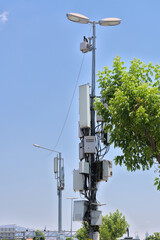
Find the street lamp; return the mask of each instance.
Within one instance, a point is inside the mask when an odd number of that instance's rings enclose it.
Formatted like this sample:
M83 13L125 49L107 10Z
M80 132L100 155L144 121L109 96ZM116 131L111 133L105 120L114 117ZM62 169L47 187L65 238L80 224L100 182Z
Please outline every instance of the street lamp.
M66 14L69 20L75 22L85 24L89 23L89 18L83 15L75 13L68 13Z
M91 52L92 50L92 77L91 94L91 135L95 136L95 113L93 105L95 96L95 48L95 37L96 39L95 30L95 25L98 24L102 26L113 26L117 25L121 23L121 19L115 18L105 18L98 21L99 22L94 21L90 21L89 18L83 15L76 13L67 13L66 15L69 20L75 22L84 24L88 24L89 23L93 25L93 31L92 42L92 46L90 49Z
M71 21L84 24L88 24L88 23L92 24L93 28L93 33L92 37L89 38L89 44L87 39L85 37L84 41L81 46L82 46L81 50L84 54L85 53L89 51L92 51L92 73L91 94L90 96L91 100L91 125L90 134L91 136L95 136L95 112L94 108L95 88L95 51L96 49L95 44L96 34L95 32L96 24L98 24L101 26L113 26L117 25L121 23L121 19L115 18L105 18L98 21L98 22L94 21L90 21L89 18L83 15L75 13L67 13L67 18ZM95 226L91 226L91 210L95 210L97 209L96 205L97 203L96 196L97 188L97 184L94 179L94 177L92 171L95 161L95 158L94 153L90 153L92 154L89 154L89 165L90 167L89 172L88 187L89 195L88 199L89 205L88 204L89 214L88 220L89 226L89 238L92 239L99 239L98 226L94 227Z
M89 18L83 15L75 13L68 13L66 14L68 19L71 21L84 24L93 23L93 22L89 20ZM104 18L106 19L102 19L95 23L103 26L112 26L120 24L121 20L122 19L114 18Z
M54 150L44 147L41 146L36 144L33 144L33 146L39 148L53 152L57 153L61 153L59 152L55 150Z
M71 201L71 240L72 238L72 225L73 215L72 211L73 205L73 200L75 199L79 199L76 197L67 197L66 199L72 200Z
M54 158L54 171L56 175L57 181L57 187L58 203L58 229L59 237L62 232L62 191L64 188L64 166L62 166L62 161L63 159L61 157L61 152L56 151L36 144L33 144L33 146L39 148L52 152L58 153L57 158ZM59 167L58 164L58 160L59 162Z

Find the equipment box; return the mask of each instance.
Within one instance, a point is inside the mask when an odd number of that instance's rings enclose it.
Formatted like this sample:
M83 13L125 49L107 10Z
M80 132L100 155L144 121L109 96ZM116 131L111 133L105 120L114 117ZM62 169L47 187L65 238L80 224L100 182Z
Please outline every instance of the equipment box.
M73 221L76 221L83 222L84 218L85 215L88 208L88 201L86 200L77 200L79 201L74 201L74 208L73 217Z

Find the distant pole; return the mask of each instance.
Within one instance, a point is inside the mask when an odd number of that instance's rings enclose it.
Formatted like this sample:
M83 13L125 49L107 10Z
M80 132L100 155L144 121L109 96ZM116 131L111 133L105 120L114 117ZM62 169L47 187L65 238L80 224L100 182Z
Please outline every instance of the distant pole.
M58 158L59 162L59 179L57 189L58 187L58 229L59 235L62 231L62 197L61 182L61 176L62 178L61 174L62 176L61 169L61 153L59 153L59 160Z
M62 163L61 152L56 151L45 147L40 146L36 144L33 144L34 147L36 147L49 151L58 153L57 157L59 162L58 172L57 179L57 187L58 203L58 229L59 237L62 232L62 191L64 188L64 175L62 175Z
M23 233L23 240L25 240L25 230Z
M71 240L72 238L72 209L73 199L71 199Z
M73 200L78 198L76 197L67 197L69 198L65 198L71 200L71 240L72 238L72 228L73 214Z

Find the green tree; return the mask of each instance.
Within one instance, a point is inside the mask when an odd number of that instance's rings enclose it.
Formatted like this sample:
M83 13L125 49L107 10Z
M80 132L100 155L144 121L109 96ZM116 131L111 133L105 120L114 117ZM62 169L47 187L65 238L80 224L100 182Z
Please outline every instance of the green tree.
M152 233L154 234L149 236L145 239L148 240L160 240L160 233L159 232L155 232L156 233Z
M67 237L66 240L73 240L73 238L69 237Z
M126 230L129 225L126 221L124 216L117 210L117 211L112 214L113 213L110 213L102 218L102 226L100 226L100 240L115 240L118 238L122 237ZM78 230L75 236L77 239L82 240L88 240L89 237L88 224L83 225L83 227Z
M81 228L76 232L75 237L76 238L80 240L88 240L89 238L89 228L87 223L82 223L82 228Z
M102 222L103 223L101 227L100 228L100 239L103 240L116 240L118 238L122 237L125 232L126 234L126 230L129 225L126 221L124 216L117 210L117 211L112 214L112 213L103 217Z
M33 240L45 240L45 236L43 232L39 230L36 230L35 233L35 237L34 235Z
M114 143L114 146L121 148L122 154L115 157L115 163L120 165L124 164L127 168L127 170L134 171L138 169L148 170L155 164L157 164L157 171L160 175L160 99L160 65L145 64L138 59L131 60L131 65L128 70L118 56L114 59L112 71L108 67L104 67L104 71L98 73L99 78L98 80L101 91L101 102L98 98L95 102L95 108L102 116L104 120L105 130L110 132L110 144ZM160 191L160 181L158 176L155 180L155 184ZM106 108L104 103L108 106Z

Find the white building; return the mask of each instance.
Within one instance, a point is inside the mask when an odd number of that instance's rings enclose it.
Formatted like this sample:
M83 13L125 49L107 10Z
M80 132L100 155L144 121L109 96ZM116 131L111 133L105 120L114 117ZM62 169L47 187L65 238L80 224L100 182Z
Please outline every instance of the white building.
M0 239L15 239L16 227L16 225L12 224L14 225L4 225L0 226Z

